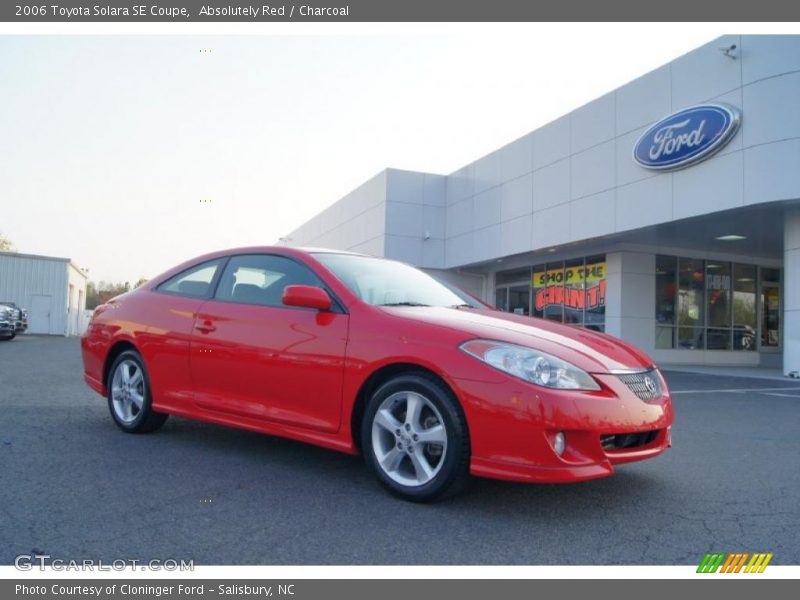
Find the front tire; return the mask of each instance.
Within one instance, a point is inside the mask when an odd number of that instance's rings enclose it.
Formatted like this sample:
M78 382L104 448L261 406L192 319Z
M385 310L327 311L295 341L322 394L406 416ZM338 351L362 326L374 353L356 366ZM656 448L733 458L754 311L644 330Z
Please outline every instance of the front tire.
M153 431L161 427L168 418L167 414L159 413L152 410L152 397L149 379L144 362L138 352L129 349L118 356L111 367L107 385L108 403L112 418L118 427L128 433L145 433Z
M383 384L368 401L362 426L362 444L366 462L381 484L394 495L414 502L428 502L454 495L463 489L469 479L469 437L465 417L453 393L437 378L425 372L414 372L400 375Z

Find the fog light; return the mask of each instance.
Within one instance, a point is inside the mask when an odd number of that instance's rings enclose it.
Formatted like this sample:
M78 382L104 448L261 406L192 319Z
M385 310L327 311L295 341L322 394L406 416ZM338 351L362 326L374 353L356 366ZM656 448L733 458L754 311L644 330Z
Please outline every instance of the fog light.
M562 456L565 450L566 445L565 444L565 436L563 432L558 432L555 436L553 442L553 447L556 453L560 456Z

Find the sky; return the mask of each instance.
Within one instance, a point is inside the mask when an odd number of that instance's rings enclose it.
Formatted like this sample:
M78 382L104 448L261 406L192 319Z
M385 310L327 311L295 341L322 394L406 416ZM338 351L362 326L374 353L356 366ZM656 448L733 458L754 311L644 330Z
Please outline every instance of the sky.
M682 24L627 25L525 24L467 26L356 28L337 35L300 34L291 25L259 35L0 35L0 231L22 252L72 258L95 281L133 282L152 277L186 259L221 248L271 244L386 167L447 174L489 152L728 31L723 26Z

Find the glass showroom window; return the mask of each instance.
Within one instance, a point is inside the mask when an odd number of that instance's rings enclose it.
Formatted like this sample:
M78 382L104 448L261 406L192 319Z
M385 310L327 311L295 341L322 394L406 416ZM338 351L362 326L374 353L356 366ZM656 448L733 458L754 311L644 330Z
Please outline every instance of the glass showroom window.
M589 329L604 332L606 283L606 268L605 255L588 256L585 261L585 326Z
M604 330L606 277L605 255L595 256L533 266L532 291L532 315L547 319L577 325L600 331Z
M564 322L570 324L583 325L584 320L585 298L585 278L581 268L584 266L584 258L570 260L565 262L563 288Z
M775 268L760 268L760 277L761 325L761 349L777 349L780 345L780 309L781 305L780 294L780 270Z
M706 348L714 350L731 350L731 264L726 262L708 261L706 265L706 291L708 326L706 337Z
M705 272L703 260L679 258L677 313L678 335L678 348L687 349L702 349L704 345L704 334L705 316L704 312L705 300Z
M564 263L560 262L547 264L544 278L539 277L540 283L544 281L544 319L564 322L563 290L564 274Z
M757 309L758 269L755 265L732 264L728 262L663 256L656 256L656 299L655 306L656 328L656 349L678 348L683 349L736 350L751 351L757 349ZM762 273L773 269L761 269Z
M676 303L677 283L677 257L667 256L656 256L656 342L655 347L661 349L670 349L675 347Z
M735 264L733 268L733 350L756 350L756 337L757 333L756 310L756 266Z

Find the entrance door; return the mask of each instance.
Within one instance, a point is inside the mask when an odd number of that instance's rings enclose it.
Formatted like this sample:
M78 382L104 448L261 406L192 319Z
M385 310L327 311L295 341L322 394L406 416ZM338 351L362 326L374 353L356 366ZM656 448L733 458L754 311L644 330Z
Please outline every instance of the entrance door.
M508 311L517 314L526 316L530 314L530 292L531 288L529 282L523 285L515 286L509 288L509 296Z
M526 316L530 315L530 306L531 288L529 282L526 282L515 285L497 287L495 291L495 307L503 311Z
M508 311L507 289L509 289L504 287L496 289L495 306L498 309L502 311Z
M31 298L31 304L29 312L29 324L28 333L49 334L50 332L52 297L48 295L33 295Z

